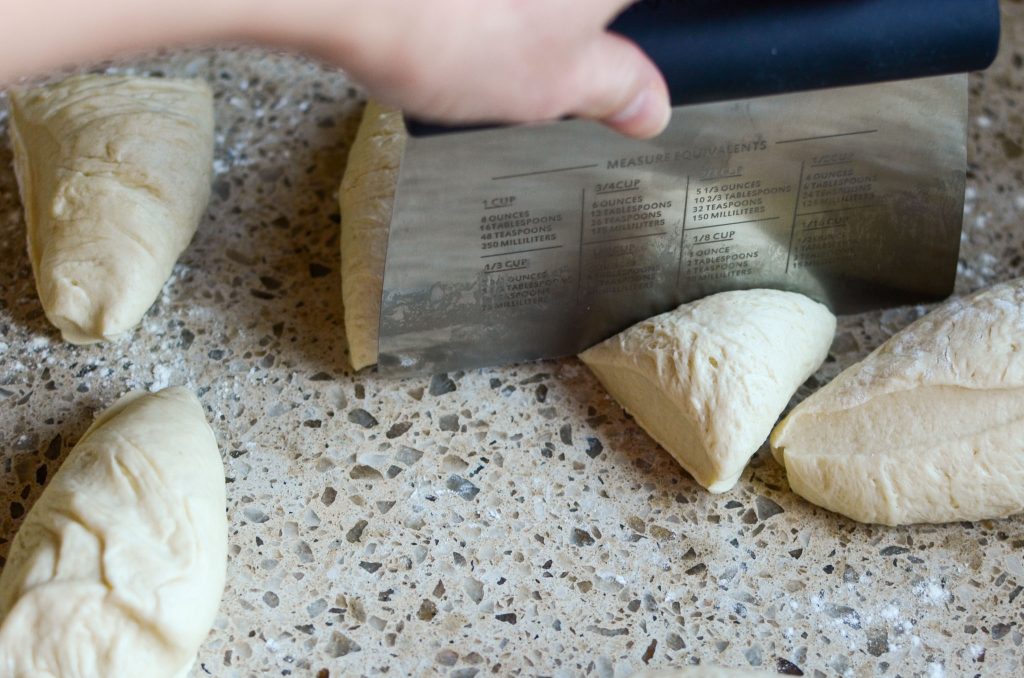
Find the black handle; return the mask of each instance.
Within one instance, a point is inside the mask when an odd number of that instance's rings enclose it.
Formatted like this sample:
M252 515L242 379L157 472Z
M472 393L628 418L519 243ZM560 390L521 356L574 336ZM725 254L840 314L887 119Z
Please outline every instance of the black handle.
M690 104L964 72L988 68L998 52L1000 33L999 0L792 0L788 1L728 0L647 0L628 9L611 28L637 42L662 70L669 85L674 105Z
M610 28L632 39L648 53L666 76L674 106L982 70L991 64L999 49L1000 21L999 0L645 0L629 8ZM466 130L409 121L410 132L419 136Z

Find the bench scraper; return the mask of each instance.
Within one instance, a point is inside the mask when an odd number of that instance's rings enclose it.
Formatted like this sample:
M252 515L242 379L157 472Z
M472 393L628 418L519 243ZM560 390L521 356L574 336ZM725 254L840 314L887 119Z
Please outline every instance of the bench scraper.
M635 40L664 71L676 109L668 131L645 143L622 138L593 122L574 120L533 126L450 130L408 123L411 134L402 163L387 252L379 333L379 368L385 374L432 373L575 354L634 323L694 299L724 290L769 287L802 292L841 313L940 299L952 293L960 245L966 173L967 72L988 67L998 51L1000 24L998 0L665 0L634 4L611 28Z

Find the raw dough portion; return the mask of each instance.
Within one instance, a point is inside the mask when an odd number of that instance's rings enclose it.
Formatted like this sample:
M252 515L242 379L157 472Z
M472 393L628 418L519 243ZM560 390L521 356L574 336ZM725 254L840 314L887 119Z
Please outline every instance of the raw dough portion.
M389 230L400 165L407 137L401 113L372 101L367 104L360 127L350 153L348 163L339 194L342 219L341 244L341 269L346 331L353 368L357 370L377 363L379 319Z
M225 578L227 535L224 471L214 436L194 395L182 388L170 388L155 394L131 392L101 414L69 455L29 514L15 537L0 582L0 675L10 678L184 677L189 671L198 648L209 631L219 605Z
M176 260L194 235L209 198L213 148L213 109L211 88L203 81L90 75L73 77L53 85L11 93L11 133L15 165L28 231L28 248L42 305L49 319L70 343L83 344L109 339L134 327L157 297Z
M1024 509L1024 278L951 302L909 326L797 407L772 433L774 457L785 466L791 488L811 502L861 522L894 525L987 519L1006 516Z
M635 674L630 678L772 678L778 674L745 669L734 669L710 666L698 666L679 669L667 669L648 671Z
M581 359L589 366L612 395L658 443L662 445L702 485L714 493L727 491L735 485L751 456L760 448L797 388L818 369L826 357L835 332L836 318L822 305L798 294L773 290L754 290L719 293L639 324L581 354Z

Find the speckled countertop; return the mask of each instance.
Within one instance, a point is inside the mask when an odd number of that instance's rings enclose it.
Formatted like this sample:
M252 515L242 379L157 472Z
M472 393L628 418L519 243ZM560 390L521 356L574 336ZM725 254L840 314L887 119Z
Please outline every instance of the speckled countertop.
M250 50L179 52L132 63L131 70L205 76L217 90L218 132L214 192L208 214L158 302L132 337L114 345L77 348L59 343L35 296L5 131L0 152L0 556L49 476L98 411L127 390L185 383L197 391L217 432L229 481L230 557L227 587L216 626L201 651L194 676L506 675L623 677L636 669L701 662L772 669L813 676L1024 676L1024 516L997 522L891 529L859 525L814 508L789 492L782 470L762 450L732 493L714 497L701 489L631 422L575 359L399 381L348 372L342 328L335 193L360 110L360 94L339 75L297 59ZM959 290L965 292L1024 273L1024 66L1024 4L1005 1L1006 35L998 66L972 81L971 169ZM832 355L814 382L823 383L924 311L901 309L843 319ZM6 108L0 100L0 129L6 126Z

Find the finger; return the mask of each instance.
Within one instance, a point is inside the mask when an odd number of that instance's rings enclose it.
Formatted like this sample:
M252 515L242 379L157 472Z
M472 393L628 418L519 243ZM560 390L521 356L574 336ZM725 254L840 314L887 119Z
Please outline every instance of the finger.
M573 113L579 116L599 120L621 133L638 138L648 138L660 134L669 122L671 111L668 89L664 79L657 67L634 43L618 35L605 34L595 41L583 57L582 67L577 70L580 103Z

